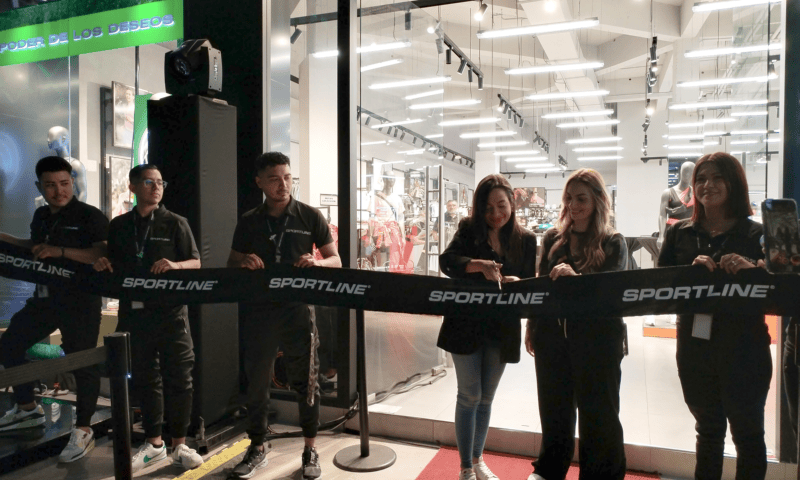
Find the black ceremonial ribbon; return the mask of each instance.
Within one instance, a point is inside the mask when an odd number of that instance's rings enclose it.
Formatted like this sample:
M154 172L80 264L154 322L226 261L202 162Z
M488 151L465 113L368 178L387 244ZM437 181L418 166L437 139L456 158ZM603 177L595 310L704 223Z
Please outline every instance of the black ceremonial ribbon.
M794 315L800 310L800 275L773 275L760 268L742 270L734 276L718 270L710 272L703 266L691 266L603 273L561 278L554 282L547 278L533 278L505 284L501 293L494 283L348 269L315 268L298 268L288 265L269 265L263 270L216 268L170 271L157 276L142 268L111 273L94 271L91 266L61 259L35 261L29 251L0 241L0 276L51 286L55 288L68 286L99 295L135 301L187 304L247 302L295 302L367 310L431 315L484 316L512 313L523 317L554 316L564 317L633 316L648 314L677 314L709 313Z

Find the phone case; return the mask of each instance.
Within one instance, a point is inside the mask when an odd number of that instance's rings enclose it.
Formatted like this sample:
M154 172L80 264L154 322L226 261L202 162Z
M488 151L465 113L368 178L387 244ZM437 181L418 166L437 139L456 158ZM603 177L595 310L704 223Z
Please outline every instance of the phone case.
M798 227L797 208L795 201L791 199L766 199L762 204L762 212L764 223L764 242L766 263L768 271L775 273L800 273L800 231Z

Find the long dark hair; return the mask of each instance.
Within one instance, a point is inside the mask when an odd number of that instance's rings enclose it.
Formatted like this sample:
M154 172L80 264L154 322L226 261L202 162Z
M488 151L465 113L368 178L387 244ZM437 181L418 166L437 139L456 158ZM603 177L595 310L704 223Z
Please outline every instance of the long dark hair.
M749 199L749 190L745 172L739 161L729 154L722 151L702 156L697 162L692 177L693 194L696 198L695 186L696 178L699 171L704 164L711 162L716 165L722 176L728 191L728 198L726 204L726 213L728 217L738 219L747 217L753 214ZM695 201L694 211L691 220L695 223L702 222L706 217L704 207L701 202Z
M472 215L464 220L473 229L477 242L488 241L488 233L489 229L486 223L486 209L491 192L495 189L501 189L505 194L511 207L511 215L507 223L500 229L499 234L500 241L508 259L515 261L522 258L522 240L525 233L520 225L516 221L513 190L506 178L498 174L493 174L485 177L481 180L476 188L473 200Z
M605 253L602 247L602 243L608 236L613 235L614 231L610 221L611 211L611 201L606 191L604 179L596 170L583 168L576 171L569 177L563 191L562 198L562 210L556 225L558 232L556 241L550 250L549 258L552 258L555 253L569 238L572 231L573 221L566 203L566 197L569 187L574 183L581 183L589 187L594 203L594 211L587 230L589 234L583 247L585 260L582 264L576 265L580 270L591 269L601 266L605 260Z

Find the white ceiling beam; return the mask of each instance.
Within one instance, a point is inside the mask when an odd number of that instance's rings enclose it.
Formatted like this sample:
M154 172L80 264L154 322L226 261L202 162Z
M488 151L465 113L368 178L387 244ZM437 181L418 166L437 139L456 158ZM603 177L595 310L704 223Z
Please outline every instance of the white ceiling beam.
M598 77L602 77L618 70L625 68L634 68L641 67L641 75L645 75L644 62L649 56L649 42L637 37L626 36L624 37L619 37L598 47L598 52L599 58L606 64L603 68L594 72ZM673 44L663 44L659 41L660 47L657 48L657 55L660 57L673 50Z
M604 7L599 15L600 25L598 29L608 32L645 38L649 38L653 36L650 20L650 2L636 1L617 1L611 2L604 2ZM680 38L681 14L681 7L655 2L653 6L653 14L655 35L662 41L672 42Z

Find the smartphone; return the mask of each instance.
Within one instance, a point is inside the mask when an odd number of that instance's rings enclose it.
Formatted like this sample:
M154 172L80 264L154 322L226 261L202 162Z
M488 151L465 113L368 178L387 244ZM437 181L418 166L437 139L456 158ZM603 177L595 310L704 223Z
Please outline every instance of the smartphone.
M797 206L793 199L767 199L762 202L762 212L764 223L764 242L767 270L773 273L800 273L800 229L798 225Z

